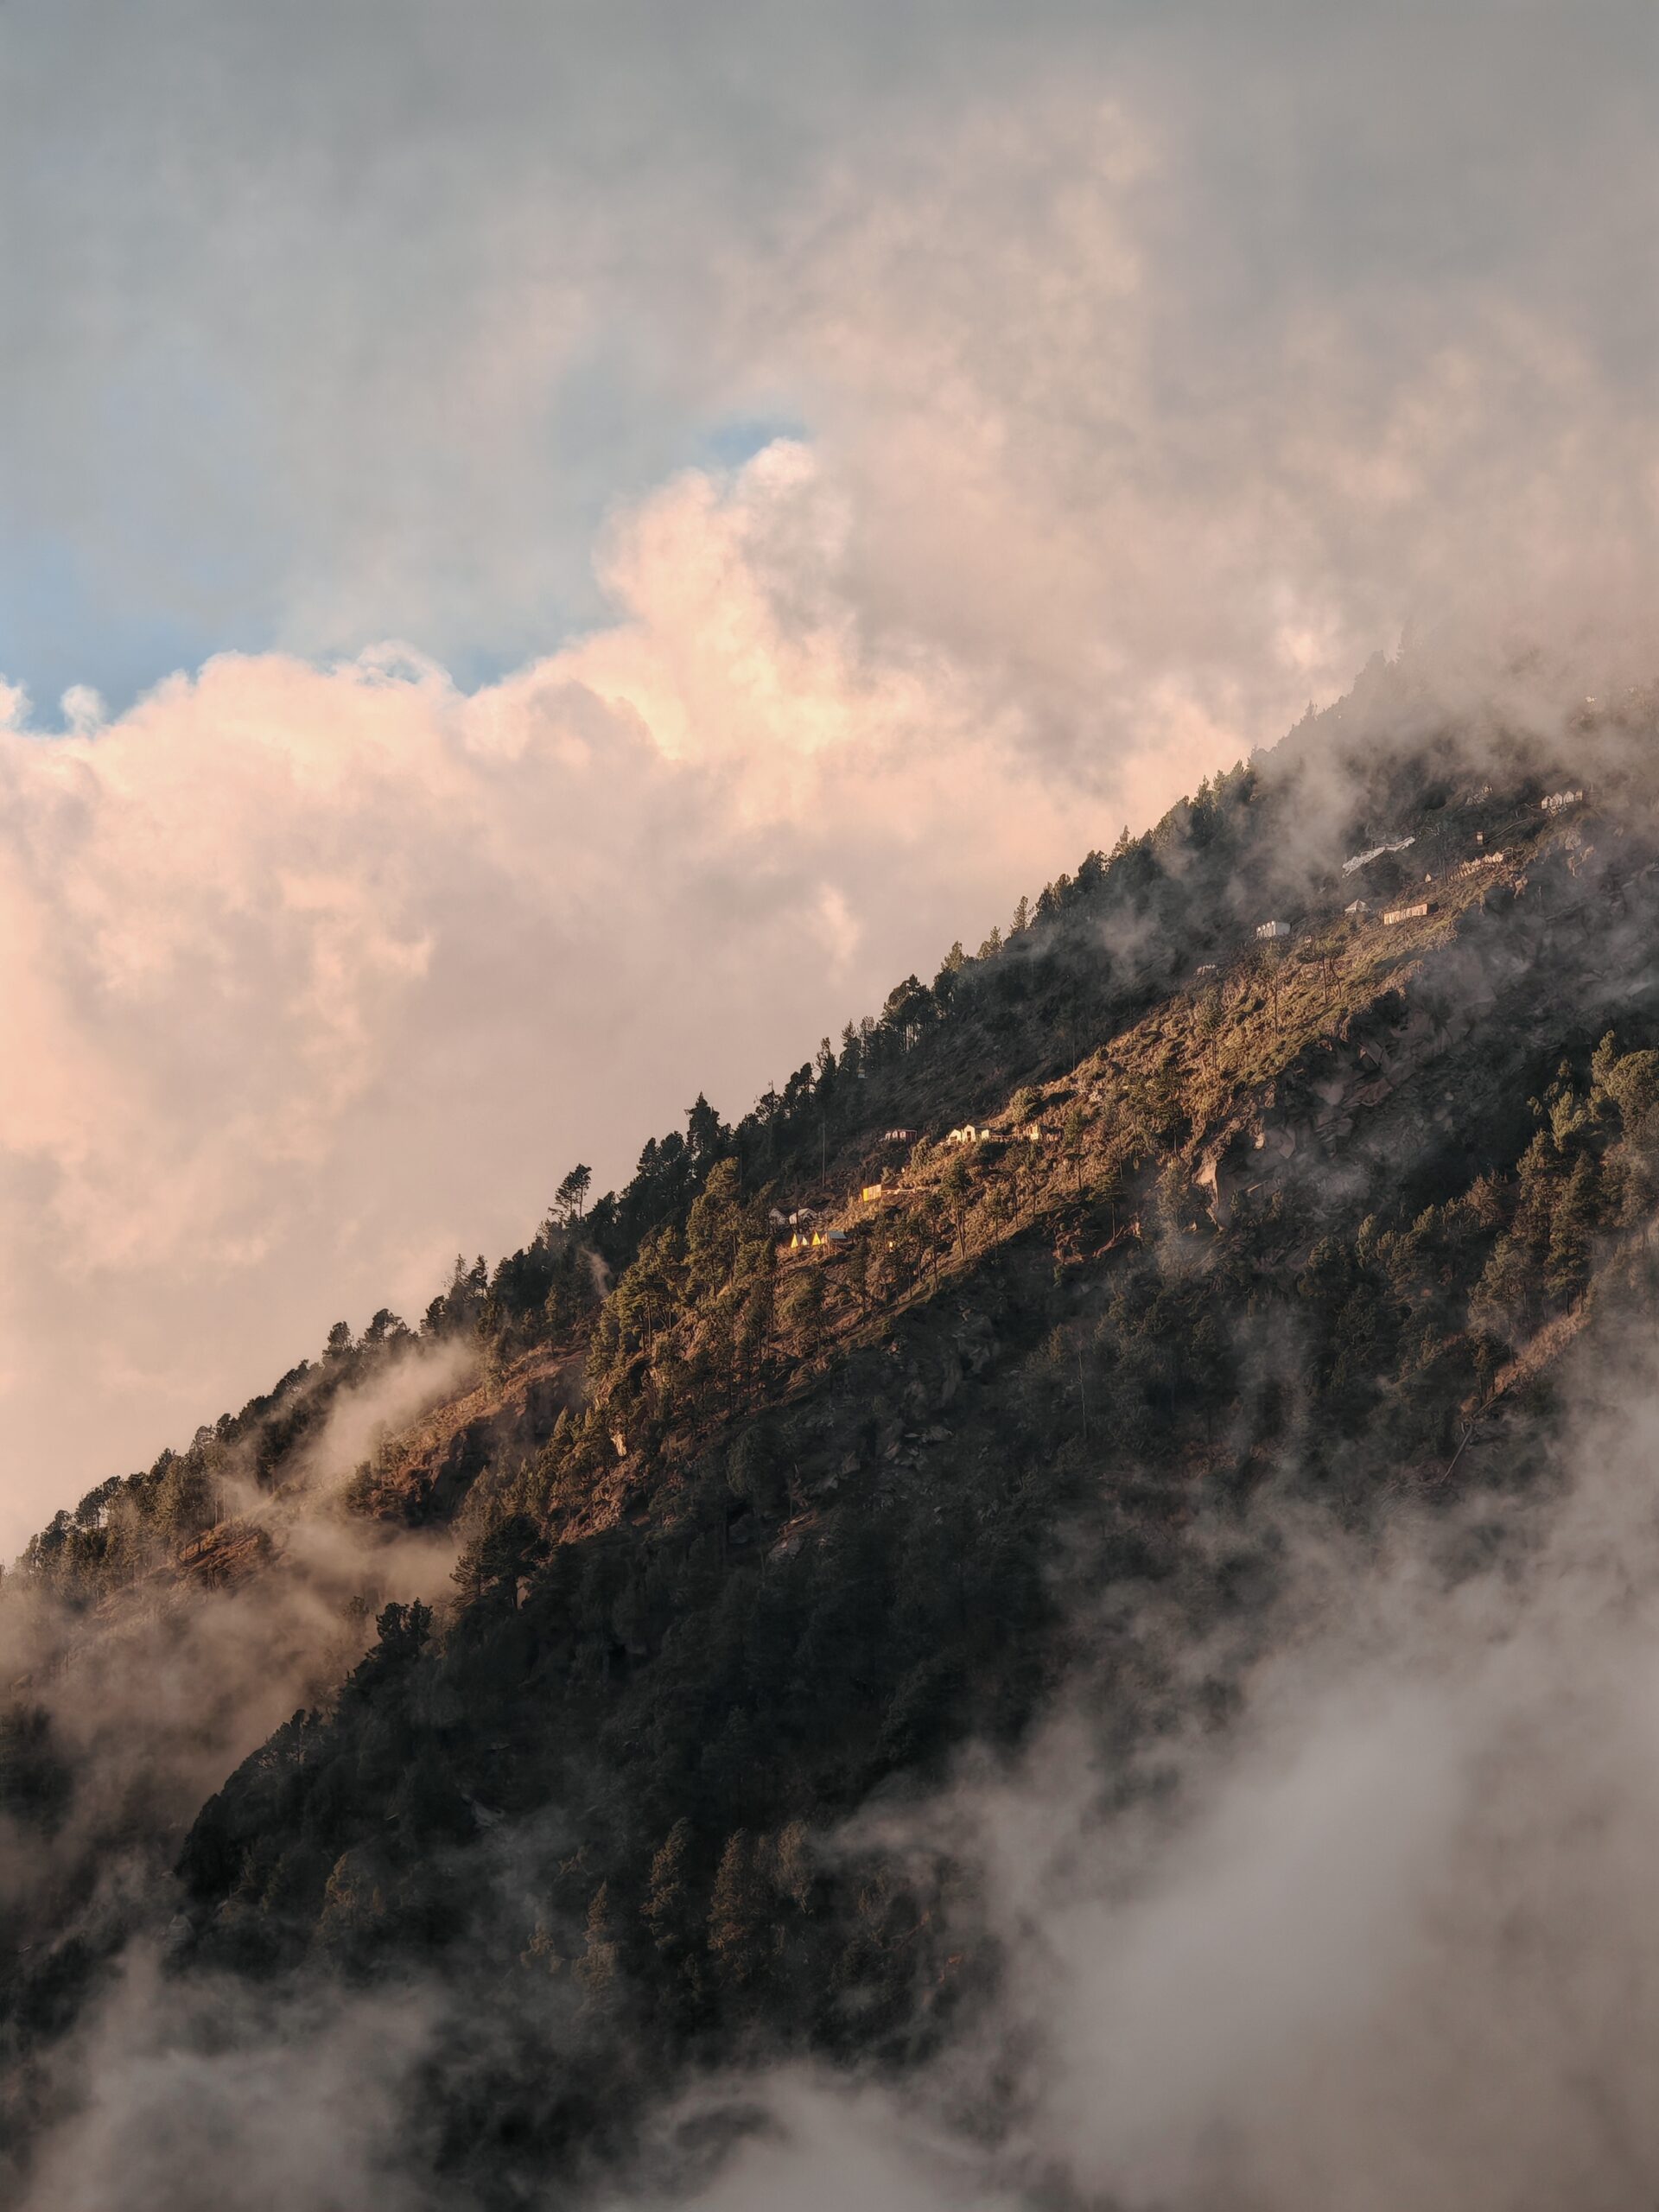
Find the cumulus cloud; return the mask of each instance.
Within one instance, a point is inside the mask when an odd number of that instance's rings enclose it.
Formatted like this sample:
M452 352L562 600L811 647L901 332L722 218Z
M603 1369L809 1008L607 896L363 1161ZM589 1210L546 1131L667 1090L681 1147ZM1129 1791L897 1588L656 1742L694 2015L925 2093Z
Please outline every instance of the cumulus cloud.
M63 735L43 742L7 688L0 893L9 1050L0 1058L0 1355L11 1526L261 1381L339 1313L422 1301L454 1249L507 1243L577 1155L607 1178L702 1085L731 1111L943 946L1327 696L1409 617L1516 607L1560 628L1580 607L1653 603L1652 162L1643 10L1599 10L1594 40L1546 10L1464 6L1409 34L1302 5L1258 11L842 6L766 20L723 4L683 25L658 7L262 10L175 0L158 19L77 0L16 10L0 180L37 218L0 246L9 341L0 348L0 669L60 703ZM726 435L761 450L734 474L708 457Z
M1029 774L1011 728L950 664L861 636L841 582L849 518L803 448L766 448L730 481L683 474L614 527L606 560L617 621L505 680L468 695L419 656L385 651L325 670L284 656L219 657L101 728L44 743L13 726L3 733L3 989L19 1041L0 1072L0 1141L6 1243L11 1533L83 1482L270 1379L338 1313L424 1305L457 1243L500 1249L528 1234L572 1159L612 1179L701 1084L735 1111L902 973L1007 910L1017 887L1108 831Z
M1580 551L1651 550L1654 162L1646 122L1654 65L1643 10L1610 0L1588 39L1556 10L1465 0L1427 23L1407 13L1103 8L838 4L767 17L724 0L683 27L651 4L563 10L494 0L460 19L439 7L259 10L180 0L141 29L106 0L16 11L13 106L0 156L9 199L38 212L6 247L9 541L39 551L11 598L38 618L0 645L6 667L80 607L84 664L32 677L40 697L85 683L114 694L144 655L246 642L328 652L401 635L452 665L516 664L601 611L588 559L596 524L736 425L780 415L808 422L855 501L867 616L978 658L1046 702L1055 745L1109 740L1172 684L1187 713L1280 715L1452 590Z

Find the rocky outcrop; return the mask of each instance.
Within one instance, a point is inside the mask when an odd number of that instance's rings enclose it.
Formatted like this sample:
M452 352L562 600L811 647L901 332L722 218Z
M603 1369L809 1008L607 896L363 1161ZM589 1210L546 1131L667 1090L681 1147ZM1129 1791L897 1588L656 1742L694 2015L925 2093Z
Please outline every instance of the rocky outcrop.
M453 1518L479 1475L505 1454L530 1457L550 1437L560 1412L580 1404L582 1387L580 1356L541 1354L523 1362L496 1381L485 1382L436 1409L402 1440L386 1465L372 1467L361 1479L356 1502L375 1516L422 1526Z

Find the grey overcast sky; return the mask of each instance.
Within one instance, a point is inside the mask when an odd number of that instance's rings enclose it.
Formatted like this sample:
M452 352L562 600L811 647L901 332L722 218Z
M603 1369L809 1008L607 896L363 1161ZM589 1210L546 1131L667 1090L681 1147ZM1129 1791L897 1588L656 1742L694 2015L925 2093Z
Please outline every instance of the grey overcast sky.
M610 1181L702 1086L733 1113L902 975L1005 917L1014 899L1332 694L1413 616L1560 624L1649 610L1659 460L1656 16L1649 6L747 4L11 0L0 23L0 1544L105 1473L140 1464L385 1300L419 1306L452 1255L520 1241L573 1158Z

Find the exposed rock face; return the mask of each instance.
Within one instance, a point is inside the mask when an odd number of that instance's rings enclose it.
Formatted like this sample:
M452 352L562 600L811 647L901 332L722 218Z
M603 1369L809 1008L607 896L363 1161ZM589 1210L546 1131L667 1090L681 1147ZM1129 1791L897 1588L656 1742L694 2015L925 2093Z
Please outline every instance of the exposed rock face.
M530 1456L550 1438L561 1411L582 1402L581 1361L575 1356L535 1358L493 1384L484 1384L445 1407L412 1433L410 1448L372 1478L365 1502L375 1514L418 1526L450 1519L480 1473L505 1452Z
M207 1532L182 1552L176 1565L179 1579L197 1582L209 1588L233 1588L250 1579L270 1559L274 1546L269 1529L251 1521L232 1521Z

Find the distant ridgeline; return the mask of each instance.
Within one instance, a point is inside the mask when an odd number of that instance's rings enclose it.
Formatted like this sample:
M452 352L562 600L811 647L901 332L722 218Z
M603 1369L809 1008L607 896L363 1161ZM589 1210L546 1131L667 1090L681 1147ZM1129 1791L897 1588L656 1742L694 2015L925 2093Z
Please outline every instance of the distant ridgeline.
M704 1099L591 1210L578 1168L537 1236L493 1269L461 1263L416 1332L385 1313L146 1473L102 1486L34 1541L5 1589L35 1653L0 1731L0 1805L53 1871L6 1910L0 2131L21 2173L40 2114L62 2105L58 2055L136 1936L168 1929L168 1986L305 1992L416 1985L439 1993L457 2063L410 2075L406 2139L423 2183L504 2207L627 2164L646 2108L709 2067L769 2051L903 2069L969 2030L995 1992L1002 1961L947 1849L827 1839L861 1805L925 1790L965 1742L1012 1751L1058 1691L1119 1751L1182 1721L1198 1691L1103 1593L1159 1592L1161 1628L1270 1615L1279 1503L1378 1529L1393 1497L1453 1498L1497 1437L1508 1480L1548 1472L1559 1382L1584 1343L1659 1313L1650 1231L1659 1213L1659 800L1653 694L1601 703L1545 745L1502 728L1446 728L1402 664L1376 664L1349 699L1051 886L969 957L958 947L728 1128ZM297 1589L344 1639L283 1726L238 1741L216 1770L176 1709L123 1719L148 1780L116 1802L75 1687L152 1619L184 1649L194 1618L270 1623ZM383 1422L344 1488L315 1480L317 1441L342 1407L392 1400L404 1376L418 1410ZM446 1529L459 1556L436 1605L397 1587L397 1543ZM1201 1694L1224 1718L1237 1682L1211 1674ZM318 1581L323 1535L354 1567Z

